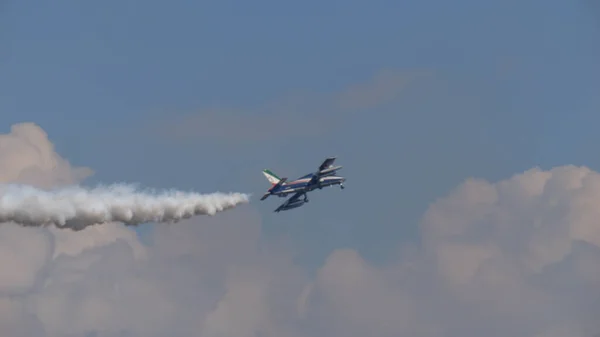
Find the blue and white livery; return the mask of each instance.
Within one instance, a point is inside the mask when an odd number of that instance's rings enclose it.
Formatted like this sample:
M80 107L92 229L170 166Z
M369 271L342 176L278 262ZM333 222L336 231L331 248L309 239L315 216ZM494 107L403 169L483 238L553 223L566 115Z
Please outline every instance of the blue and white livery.
M301 177L293 181L288 182L286 178L280 178L271 171L267 169L263 170L263 173L272 186L262 197L260 200L264 200L271 195L282 197L292 194L294 195L274 211L279 212L283 210L287 210L299 207L308 202L306 193L318 189L329 186L339 185L342 190L344 187L345 178L336 175L337 171L343 166L333 166L336 157L328 157L320 166L317 172L311 173Z

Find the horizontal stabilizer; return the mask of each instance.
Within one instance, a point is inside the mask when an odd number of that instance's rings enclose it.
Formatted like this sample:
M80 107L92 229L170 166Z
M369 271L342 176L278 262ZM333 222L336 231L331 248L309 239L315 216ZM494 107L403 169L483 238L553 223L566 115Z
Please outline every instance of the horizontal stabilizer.
M276 187L282 186L287 180L289 178L283 177L285 178L282 178L274 185L268 190L270 190L274 189Z
M280 186L282 186L288 178L280 178L279 181L270 188L267 191L261 198L260 201L264 200L269 197L272 194L271 190L272 191Z
M281 186L286 182L288 178L281 178L279 181L270 188L269 189L268 191L270 191L276 188Z

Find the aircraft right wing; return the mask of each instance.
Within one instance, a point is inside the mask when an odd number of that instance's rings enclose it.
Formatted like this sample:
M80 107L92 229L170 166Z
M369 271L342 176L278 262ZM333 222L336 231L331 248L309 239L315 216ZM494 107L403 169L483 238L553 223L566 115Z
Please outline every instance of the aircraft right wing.
M329 157L324 160L324 161L319 167L319 171L321 171L328 168L333 165L333 164L336 159L336 157Z
M331 175L337 173L335 172L343 167L341 166L334 166L333 164L336 158L337 157L329 157L320 165L319 169L316 173L314 178L312 182L322 176L326 176Z

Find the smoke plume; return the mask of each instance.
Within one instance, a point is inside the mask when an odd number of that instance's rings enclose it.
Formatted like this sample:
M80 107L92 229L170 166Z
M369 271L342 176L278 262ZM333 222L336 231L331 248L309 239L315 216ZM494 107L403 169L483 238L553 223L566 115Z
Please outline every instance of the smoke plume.
M69 228L73 230L81 230L89 226L111 222L118 222L128 225L137 225L149 222L172 223L198 215L213 215L249 201L249 195L238 193L219 193L205 194L177 191L167 191L139 190L133 185L117 184L87 189L79 186L73 186L50 190L44 190L21 184L0 185L0 222L13 222L23 226L38 227L52 225L61 228Z

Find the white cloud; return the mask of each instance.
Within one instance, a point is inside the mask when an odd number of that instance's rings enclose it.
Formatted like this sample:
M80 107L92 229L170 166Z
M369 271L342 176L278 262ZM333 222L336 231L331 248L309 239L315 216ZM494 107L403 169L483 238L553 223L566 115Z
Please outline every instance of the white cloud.
M327 336L412 336L435 337L507 336L516 337L593 336L600 331L596 313L600 312L600 220L600 174L583 167L564 166L547 171L533 169L496 184L472 178L432 205L424 216L421 226L423 244L415 253L402 255L392 266L373 266L351 248L333 252L314 277L294 264L290 253L260 241L260 217L251 209L237 209L210 219L193 219L174 225L157 227L148 246L142 245L130 229L117 225L91 227L79 232L37 228L23 228L8 224L0 225L0 334L8 336L198 336L202 337ZM41 185L81 179L80 171L59 157L41 130L34 125L22 125L12 130L21 130L0 137L0 161L5 169L2 181L19 180L31 166L41 171Z
M46 133L38 126L32 123L20 123L12 126L9 134L0 135L0 182L13 182L26 183L42 187L48 187L60 184L69 184L77 182L93 174L92 169L85 167L73 167L54 151L54 146L50 141Z

